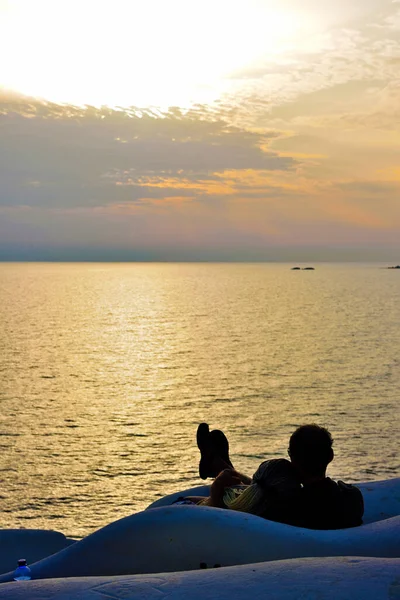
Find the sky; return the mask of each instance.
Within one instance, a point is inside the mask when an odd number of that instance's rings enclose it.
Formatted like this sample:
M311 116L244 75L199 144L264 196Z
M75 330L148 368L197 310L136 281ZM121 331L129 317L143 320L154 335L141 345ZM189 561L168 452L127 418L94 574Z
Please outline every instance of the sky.
M95 0L0 0L0 260L374 260L400 263L400 0L211 0Z

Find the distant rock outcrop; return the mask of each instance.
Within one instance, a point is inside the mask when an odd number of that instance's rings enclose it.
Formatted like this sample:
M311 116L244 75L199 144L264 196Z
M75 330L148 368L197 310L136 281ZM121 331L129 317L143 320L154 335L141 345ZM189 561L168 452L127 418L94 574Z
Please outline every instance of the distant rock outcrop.
M400 265L395 265L397 266L392 266L386 268L390 269L400 269Z
M309 271L311 270L315 270L315 268L313 267L306 267L302 268L297 266L296 267L292 267L291 270L305 270Z

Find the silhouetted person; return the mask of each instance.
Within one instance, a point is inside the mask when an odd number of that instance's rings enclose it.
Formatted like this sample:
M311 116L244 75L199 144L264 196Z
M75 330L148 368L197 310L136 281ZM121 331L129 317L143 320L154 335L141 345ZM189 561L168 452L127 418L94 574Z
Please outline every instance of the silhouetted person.
M207 424L201 423L197 432L197 441L201 454L199 469L201 478L215 477L210 492L210 497L199 503L217 507L245 511L272 520L292 525L314 529L338 529L361 525L364 508L362 495L358 487L340 482L335 482L325 475L327 467L334 457L332 437L328 430L315 424L302 425L290 437L288 452L290 459L274 459L263 462L251 479L235 470L229 458L229 445L226 436L219 430L210 431Z

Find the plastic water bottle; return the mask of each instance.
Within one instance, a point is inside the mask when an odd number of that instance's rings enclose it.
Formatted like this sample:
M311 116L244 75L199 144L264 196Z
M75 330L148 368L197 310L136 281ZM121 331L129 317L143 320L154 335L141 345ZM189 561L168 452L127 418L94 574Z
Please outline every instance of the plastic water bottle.
M15 571L13 579L16 581L21 581L30 580L31 578L31 571L29 567L28 568L26 559L19 559L18 562L18 566Z

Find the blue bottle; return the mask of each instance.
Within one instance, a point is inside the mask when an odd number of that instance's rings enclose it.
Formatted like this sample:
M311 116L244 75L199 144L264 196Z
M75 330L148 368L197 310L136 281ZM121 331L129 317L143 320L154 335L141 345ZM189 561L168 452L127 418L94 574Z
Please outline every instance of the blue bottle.
M19 559L18 562L18 566L14 573L14 575L13 579L16 581L21 581L30 580L31 578L31 571L29 567L28 568L26 559Z

